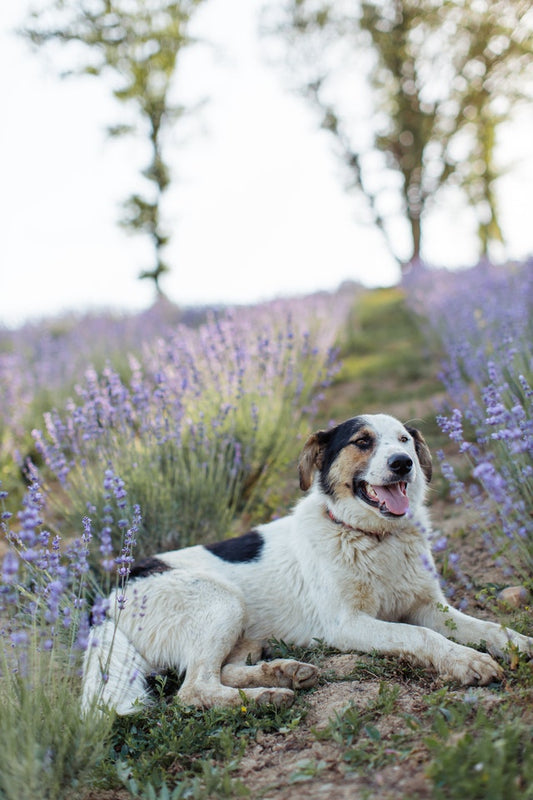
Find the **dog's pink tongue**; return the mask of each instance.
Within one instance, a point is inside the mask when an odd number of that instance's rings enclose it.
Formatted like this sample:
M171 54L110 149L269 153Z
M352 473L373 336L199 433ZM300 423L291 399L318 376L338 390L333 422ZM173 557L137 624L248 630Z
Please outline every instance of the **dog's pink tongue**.
M409 510L409 502L404 484L395 483L387 486L372 486L380 502L385 504L389 512L396 515L403 515Z

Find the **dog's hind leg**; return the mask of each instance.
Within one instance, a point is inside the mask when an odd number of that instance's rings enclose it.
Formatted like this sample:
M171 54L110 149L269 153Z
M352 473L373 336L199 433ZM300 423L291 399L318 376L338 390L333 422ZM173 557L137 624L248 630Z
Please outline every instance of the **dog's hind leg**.
M272 704L279 707L287 707L293 704L294 698L294 692L287 688L281 688L277 685L267 686L249 681L242 681L242 690L234 686L223 685L220 681L220 673L218 676L195 670L192 664L193 669L188 671L193 673L194 677L192 681L186 678L178 694L179 699L187 705L192 705L205 708L216 707L234 707L243 704L243 697L248 700L253 700L260 704Z
M277 687L294 689L309 688L317 683L318 677L318 670L313 665L291 659L275 659L270 661L260 660L263 653L262 643L242 638L235 646L221 672L222 683L227 686L243 689L255 687Z
M221 675L223 685L244 689L251 687L280 687L292 689L298 689L309 688L315 685L318 679L318 669L310 664L290 659L276 659L272 661L263 661L253 665L232 662L225 665L222 669Z
M92 628L84 659L81 707L83 715L87 714L103 705L115 709L119 716L135 712L137 703L145 704L149 698L145 677L150 672L151 666L138 652L122 631L115 627L113 620L106 620L102 625Z
M239 706L244 701L239 686L228 685L221 678L222 666L241 638L246 616L244 600L239 594L214 582L204 586L202 594L202 607L197 609L198 614L194 620L181 628L181 648L185 651L186 671L185 678L177 697L185 704L203 707L226 706ZM279 688L281 684L270 682L263 684L247 680L243 685L245 697L258 703L271 703L278 706L290 706L295 696L288 688Z

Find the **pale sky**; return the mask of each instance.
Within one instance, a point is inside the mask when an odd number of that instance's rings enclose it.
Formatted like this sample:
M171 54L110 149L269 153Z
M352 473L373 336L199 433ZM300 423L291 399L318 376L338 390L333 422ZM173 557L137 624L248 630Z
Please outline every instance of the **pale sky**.
M168 158L176 178L166 206L167 222L174 237L166 255L173 269L162 285L169 298L182 304L251 302L283 295L335 288L344 279L358 280L370 286L396 283L399 271L376 231L362 224L361 204L344 190L341 169L333 154L328 134L319 132L313 114L304 101L288 91L282 70L268 64L257 30L258 12L264 0L207 0L195 20L195 32L217 46L190 51L178 76L186 99L209 101L188 123L186 132L176 128ZM129 236L117 226L120 201L134 191L145 159L140 143L106 139L105 126L123 120L124 108L113 101L106 85L94 78L59 80L50 58L31 52L27 44L10 32L23 19L30 0L20 0L0 5L0 74L2 78L3 119L0 128L0 325L17 325L26 319L91 308L142 309L151 303L153 292L150 282L137 280L140 271L151 264L150 247L141 236ZM503 138L502 150L512 167L500 186L502 218L511 257L524 257L533 252L531 187L533 183L533 112L529 111ZM453 202L427 222L425 258L439 266L459 266L475 262L477 249L469 213Z

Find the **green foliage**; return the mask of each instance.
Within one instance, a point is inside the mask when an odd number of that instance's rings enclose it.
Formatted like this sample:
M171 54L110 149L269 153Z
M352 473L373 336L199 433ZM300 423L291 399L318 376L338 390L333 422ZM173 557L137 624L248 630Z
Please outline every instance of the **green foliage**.
M318 762L312 759L304 759L296 763L296 769L289 778L289 783L293 784L307 781L321 775L320 774L327 768L327 762L320 760Z
M154 783L148 782L139 783L135 778L129 777L127 769L123 772L121 768L116 767L124 785L129 791L131 795L142 800L181 800L185 798L196 800L204 800L209 797L224 798L231 798L246 797L250 795L249 789L240 781L232 779L231 774L234 765L230 764L229 767L212 765L209 761L202 761L201 766L201 772L199 776L171 781L172 785L170 789L166 781Z
M351 746L357 742L362 732L370 733L370 739L376 736L368 726L379 716L391 713L395 707L398 698L399 688L395 686L391 687L383 682L379 687L377 697L367 705L365 709L361 709L351 703L341 714L337 713L324 730L314 732L318 739L332 739L340 744Z
M36 634L28 646L26 662L13 672L12 656L4 647L6 639L0 640L0 707L0 750L2 754L2 766L0 770L0 799L5 800L59 800L72 797L74 792L91 782L96 768L100 766L106 755L106 741L109 735L112 721L108 718L91 714L82 720L80 713L79 698L79 679L76 669L64 658L59 657L57 651L47 652Z
M133 717L118 719L115 724L111 745L110 759L99 780L109 783L116 782L115 773L128 788L138 790L144 786L142 797L164 797L168 789L172 798L186 796L202 798L214 793L218 796L242 796L247 793L242 784L231 779L231 773L236 767L246 745L260 731L289 732L299 725L304 714L301 709L279 709L272 706L259 706L244 700L240 708L200 710L183 706L175 699L166 704L160 702Z
M2 573L0 577L0 743L2 766L0 773L0 800L60 800L71 797L92 781L94 772L105 760L114 715L100 715L92 706L82 717L80 703L80 676L89 627L87 600L89 579L87 562L91 539L88 528L79 540L62 543L59 536L52 537L43 524L44 498L39 486L33 482L17 515L18 524L15 530L7 522L11 515L4 511L4 491L0 492L0 533L8 549L3 555ZM124 585L124 578L108 579L105 591Z
M273 639L269 641L269 652L271 658L286 658L316 665L321 663L326 656L337 654L339 651L327 645L323 640L315 639L316 644L306 647L289 644L281 640Z
M475 690L465 693L452 693L445 687L425 696L416 714L399 711L399 686L381 683L377 697L363 708L351 705L331 719L327 727L314 733L319 740L332 740L341 748L343 762L351 769L365 771L379 769L388 764L407 761L414 750L420 756L421 740L432 759L425 771L434 782L432 797L436 800L462 800L469 798L484 800L503 800L533 796L522 791L532 789L533 745L527 724L514 718L521 710L501 707L489 717L483 707L482 698ZM301 780L312 771L310 766L297 779Z
M400 687L381 683L376 697L363 710L352 703L341 713L336 713L323 730L314 730L314 734L319 740L331 739L343 748L343 761L354 769L362 766L376 768L398 758L399 752L396 745L405 740L405 735L394 736L389 740L384 740L380 731L376 725L382 717L392 714L395 710Z
M106 499L102 491L101 469L108 458L127 486L128 494L127 510L130 514L135 503L143 509L142 524L135 552L137 559L166 550L219 539L229 533L243 487L243 472L231 476L234 459L234 453L231 447L218 442L211 447L193 441L171 442L160 445L146 438L133 443L128 436L117 436L112 433L104 449L90 455L87 463L71 471L67 499L61 498L58 512L69 528L73 526L90 502L91 516L97 526L101 524L105 514Z
M487 254L491 241L502 242L494 184L504 171L494 155L500 125L510 119L518 103L531 98L526 74L531 76L533 40L528 0L500 0L496 2L405 0L393 3L377 0L352 3L305 0L287 0L282 20L274 26L286 39L290 47L291 73L298 75L301 88L318 111L321 127L333 135L337 153L345 164L350 188L357 188L366 200L372 221L381 230L391 252L400 263L417 261L421 255L424 217L438 190L450 184L460 188L470 207L477 213L481 253ZM411 251L406 259L398 250L396 230L390 222L401 215L411 237ZM372 127L369 136L361 137L361 120ZM376 188L376 156L380 157L380 181ZM365 105L364 75L372 93ZM391 207L390 196L397 197L393 213L382 210Z
M475 728L464 732L456 741L444 744L441 738L430 738L427 743L435 758L427 772L433 781L433 797L438 800L522 800L533 798L533 746L530 727L517 721L495 727L483 713L478 716Z
M440 354L435 339L422 334L415 315L407 306L404 292L395 287L364 293L356 300L341 334L339 343L342 366L336 378L335 392L331 398L329 410L331 417L339 420L360 412L382 412L392 405L404 401L407 407L405 419L418 419L420 404L433 396L441 388L434 371ZM441 435L432 412L431 419L424 420L424 433L434 436ZM344 400L343 384L349 389L348 405Z

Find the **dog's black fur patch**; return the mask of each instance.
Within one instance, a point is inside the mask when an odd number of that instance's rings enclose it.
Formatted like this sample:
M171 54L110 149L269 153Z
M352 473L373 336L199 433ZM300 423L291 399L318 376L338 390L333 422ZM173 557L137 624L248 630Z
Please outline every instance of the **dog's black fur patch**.
M255 561L260 558L264 544L263 536L257 530L253 530L243 535L221 541L213 544L205 545L206 549L223 560L233 563L243 563Z
M163 573L172 569L170 566L160 559L153 557L149 557L134 564L129 574L129 580L143 578L158 574Z
M175 695L183 683L184 674L178 674L175 670L169 669L160 672L152 673L146 676L146 681L147 689L154 698L161 699L169 699Z
M359 430L366 424L364 420L359 417L355 417L344 422L327 432L328 436L328 440L324 452L322 463L320 470L320 484L321 488L326 494L331 495L333 491L328 478L330 469L337 456L342 449L347 446L354 435Z

